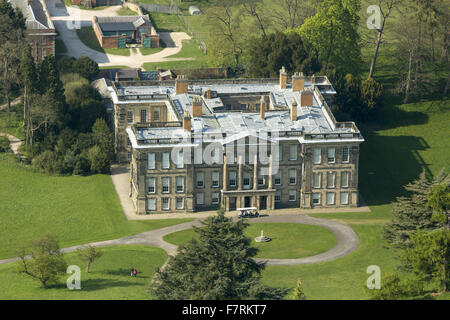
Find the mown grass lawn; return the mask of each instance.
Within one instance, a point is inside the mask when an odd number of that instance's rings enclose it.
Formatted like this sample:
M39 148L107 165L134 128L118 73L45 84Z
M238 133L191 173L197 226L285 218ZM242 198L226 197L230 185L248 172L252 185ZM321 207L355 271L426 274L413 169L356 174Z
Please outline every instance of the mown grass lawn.
M94 32L93 28L89 26L90 27L82 27L76 30L78 36L81 41L88 47L94 50L102 53L106 53L115 55L130 56L130 48L102 48Z
M327 229L316 226L298 224L278 223L255 223L249 225L245 231L245 235L252 239L252 245L259 249L256 258L278 258L283 259L307 257L322 253L336 246L337 240L333 233ZM170 234L164 237L165 241L178 245L186 243L193 238L198 239L198 235L193 229L189 229ZM269 242L263 243L254 242L254 238L260 236L262 229L265 235L273 239Z
M134 16L139 14L135 11L130 9L131 8L126 7L122 7L116 11L117 15L122 16Z
M74 176L52 176L38 172L31 168L20 165L12 155L0 155L0 243L0 259L14 257L17 246L26 244L31 240L39 237L47 233L54 235L60 242L60 247L65 247L97 241L117 238L188 221L189 219L176 219L141 221L128 221L125 217L109 175L95 175L86 177Z
M85 273L86 264L78 258L77 253L69 253L64 255L67 264L80 266L81 272L81 290L69 290L66 285L66 281L70 275L63 275L58 283L47 289L41 288L40 282L23 275L15 274L16 264L0 265L0 282L2 286L0 293L0 299L56 299L60 300L77 299L116 300L114 299L132 300L149 299L153 298L148 292L151 280L157 268L162 266L167 259L167 255L164 250L155 247L132 245L121 245L119 246L101 248L103 256L92 264L89 274ZM138 276L134 278L130 276L130 270L134 266L138 272Z

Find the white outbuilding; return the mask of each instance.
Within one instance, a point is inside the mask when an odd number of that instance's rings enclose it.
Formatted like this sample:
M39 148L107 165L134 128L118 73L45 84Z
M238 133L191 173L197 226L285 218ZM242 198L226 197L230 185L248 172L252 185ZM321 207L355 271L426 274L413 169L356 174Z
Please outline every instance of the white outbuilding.
M192 15L200 15L202 13L200 9L196 6L190 6L189 9L189 13Z

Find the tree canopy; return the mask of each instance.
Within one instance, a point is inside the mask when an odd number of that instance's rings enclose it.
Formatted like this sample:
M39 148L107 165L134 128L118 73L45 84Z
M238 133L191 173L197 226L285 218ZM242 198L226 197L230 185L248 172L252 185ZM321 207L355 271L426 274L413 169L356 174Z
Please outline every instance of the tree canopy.
M287 291L280 289L268 287L260 283L261 272L265 267L264 263L256 262L253 258L257 253L257 249L251 246L251 240L242 233L248 224L242 220L235 222L228 218L222 212L215 216L210 217L202 222L203 227L194 229L199 236L199 240L193 239L188 243L179 247L176 256L170 257L166 266L158 270L152 284L151 291L160 299L190 299L201 300L208 299L213 300L236 299L281 299Z

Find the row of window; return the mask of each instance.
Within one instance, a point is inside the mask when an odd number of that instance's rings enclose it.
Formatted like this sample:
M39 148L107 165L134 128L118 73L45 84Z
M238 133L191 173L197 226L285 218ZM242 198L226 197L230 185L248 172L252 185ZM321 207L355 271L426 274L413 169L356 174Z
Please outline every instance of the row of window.
M332 192L327 192L326 195L326 205L335 205L336 203L336 193ZM349 204L349 193L347 192L340 192L340 203L341 205L345 205ZM322 205L321 193L313 193L313 198L312 196L313 201L313 205Z
M161 121L160 120L160 109L156 108L153 109L153 114L152 121L157 122ZM141 110L140 111L140 122L142 123L146 123L148 119L147 116L147 110L143 109ZM133 112L132 110L128 110L127 113L127 122L129 123L133 123Z
M253 178L252 173L246 172L243 175L243 189L249 189L253 187ZM237 187L237 171L230 171L228 174L228 187ZM297 169L289 169L289 185L297 185ZM196 184L197 188L201 188L205 187L204 178L204 172L197 172L196 178ZM267 168L260 168L260 170L257 178L258 180L258 185L261 186L265 185L267 176L263 175L262 172L266 172ZM220 183L220 172L212 172L212 187L219 187ZM274 185L282 185L282 174L280 169L274 177Z
M148 199L147 200L147 210L150 211L156 211L157 209L157 203L158 199L154 198L150 198ZM171 210L171 203L170 198L161 198L161 209L164 210ZM176 201L175 206L176 210L183 210L184 208L184 198L180 197L177 197L175 203Z
M288 198L290 202L293 202L297 200L297 190L289 190L289 198ZM275 201L276 203L281 202L281 191L279 190L275 192Z
M165 152L161 153L161 163L162 169L170 169L170 161L171 159L170 152ZM173 159L177 168L184 168L184 159L183 152L179 151L176 156L176 159ZM148 163L147 165L148 169L156 169L156 153L148 153Z
M147 193L151 194L155 194L157 192L156 183L156 178L148 178L147 181ZM185 177L181 176L180 177L176 177L176 192L179 193L183 193L185 190ZM171 177L163 177L161 178L162 186L162 193L170 193L170 189Z
M336 148L332 147L328 148L327 149L327 163L335 163L336 161ZM315 148L313 151L313 163L316 164L321 164L322 162L322 149L320 148ZM342 163L348 163L350 162L349 155L349 148L344 146L341 150L341 157Z
M336 186L336 176L337 176L336 172L327 172L326 175L326 187L329 188L335 188ZM344 171L340 173L340 187L343 188L348 188L350 184L350 172ZM314 172L313 175L313 188L316 189L322 188L322 178L323 174L320 172Z

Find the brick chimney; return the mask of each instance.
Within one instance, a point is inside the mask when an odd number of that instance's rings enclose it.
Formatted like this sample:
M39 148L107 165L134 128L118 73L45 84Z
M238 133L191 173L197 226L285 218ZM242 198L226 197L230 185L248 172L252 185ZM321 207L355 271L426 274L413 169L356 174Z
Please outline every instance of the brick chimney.
M260 113L261 119L265 120L265 113L266 105L264 96L261 96L260 105Z
M178 75L175 81L175 88L176 94L187 94L188 92L188 82L187 78L183 75Z
M27 3L30 7L31 6L33 1L34 0L28 0Z
M280 71L280 88L282 89L286 89L287 85L287 73L284 66L283 66Z
M314 99L313 92L311 88L306 88L302 90L300 96L300 103L301 107L312 106L313 106Z
M211 88L208 88L204 93L204 97L207 99L211 99L212 97L212 92Z
M293 98L291 102L290 111L290 118L292 121L296 121L297 119L297 103L295 99Z
M191 117L188 112L187 110L186 110L183 116L183 130L189 132L191 131Z
M196 96L193 98L192 109L192 116L195 117L201 117L202 115L202 100L200 96Z
M305 78L303 75L303 73L300 73L296 72L292 77L292 91L302 91L303 87L304 89Z

